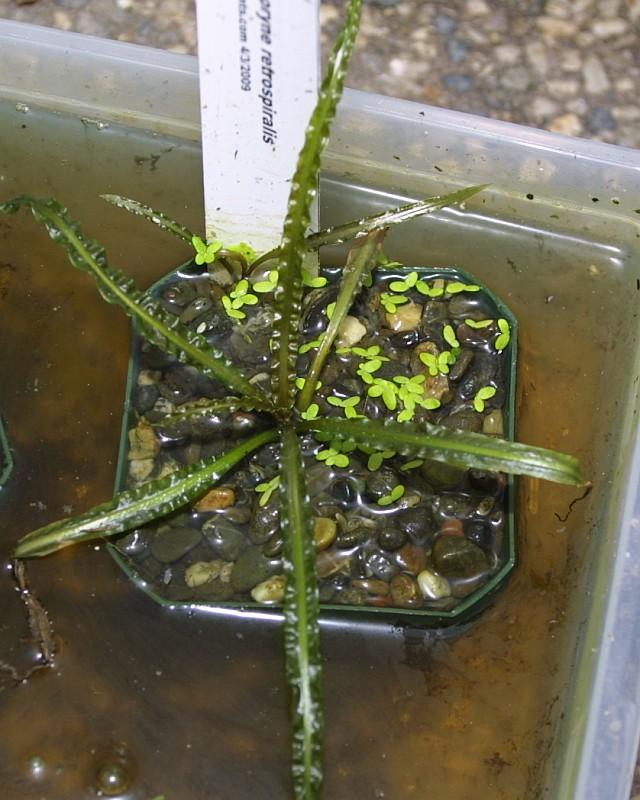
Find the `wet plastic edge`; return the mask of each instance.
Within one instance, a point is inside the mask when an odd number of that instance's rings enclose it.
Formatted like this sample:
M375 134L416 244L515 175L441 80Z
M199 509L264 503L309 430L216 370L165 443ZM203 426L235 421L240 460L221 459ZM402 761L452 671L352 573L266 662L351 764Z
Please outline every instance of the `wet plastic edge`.
M370 618L380 620L404 619L423 620L430 626L445 626L472 621L489 605L496 593L504 588L507 579L517 563L517 545L515 511L516 482L513 476L508 476L507 509L507 542L502 546L511 554L499 571L483 586L450 611L443 612L420 609L378 608L331 604L320 604L322 614L342 618L352 615L354 619ZM408 272L415 270L425 272L449 273L470 283L480 284L502 314L509 321L511 332L509 347L509 391L507 400L508 422L507 431L509 440L513 441L515 437L515 408L517 361L517 341L518 325L516 317L506 305L491 289L469 272L455 267L414 267L404 264L402 269L397 268L389 270L378 268L379 272ZM123 554L111 542L107 542L107 549L114 560L132 582L153 600L163 606L174 608L218 608L223 615L225 609L229 611L252 612L259 609L264 616L283 617L279 607L272 608L255 602L244 603L224 601L214 603L187 601L173 601L159 596L134 569ZM138 366L138 355L130 354L116 474L114 492L121 491L125 481L127 461L125 457L131 412L131 397L134 379ZM189 261L173 269L149 287L148 292L153 293L171 280L176 273L190 269L194 266L194 261ZM139 329L135 320L132 324L132 342Z
M9 443L2 417L0 415L0 452L5 465L0 473L0 488L2 488L9 479L14 467L14 461L11 448Z

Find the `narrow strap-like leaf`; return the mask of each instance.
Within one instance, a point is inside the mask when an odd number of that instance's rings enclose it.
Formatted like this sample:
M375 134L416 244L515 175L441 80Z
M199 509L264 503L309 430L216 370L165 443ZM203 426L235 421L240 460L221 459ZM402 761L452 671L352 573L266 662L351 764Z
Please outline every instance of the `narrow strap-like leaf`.
M3 422L2 417L0 417L0 488L6 483L10 476L14 465L11 449L6 433Z
M391 422L385 423L369 420L354 421L337 418L326 418L316 420L299 422L299 430L311 430L381 450L393 450L399 454L433 459L453 466L503 472L518 475L525 475L565 484L579 485L584 483L578 460L572 456L476 433L463 432L427 423L414 424Z
M270 409L267 402L260 403L238 397L227 397L222 399L183 405L171 413L151 424L155 426L163 426L186 421L192 421L204 418L212 414L223 412L233 413L237 411L262 411Z
M306 131L304 143L291 184L291 189L280 250L279 281L274 295L276 316L274 331L274 389L277 409L288 414L293 405L293 390L302 293L302 263L305 250L304 240L310 220L310 207L316 193L321 153L328 139L330 127L343 89L345 76L359 24L362 0L351 0L348 7L346 23L335 45L319 94L319 98Z
M297 406L300 411L305 411L311 402L318 378L338 331L365 279L375 264L377 255L386 234L386 228L369 233L356 241L350 250L342 275L339 292L332 315L302 389L298 397Z
M182 468L161 479L151 481L136 489L119 493L110 501L74 518L57 521L26 535L19 541L14 554L19 558L43 556L75 543L115 535L166 515L198 497L248 454L259 447L277 438L277 433L274 429L256 434L222 456L206 459L197 464Z
M445 195L437 196L414 202L355 221L331 227L308 235L305 240L305 247L309 250L314 250L326 245L340 244L374 230L385 228L425 215L432 213L442 208L461 204L474 195L487 188L490 184L484 184L467 187ZM268 261L276 259L280 256L280 248L275 248L256 259L251 266L251 272Z
M94 276L101 295L108 302L120 305L128 315L138 322L143 336L166 351L178 357L181 361L198 367L205 375L218 379L244 396L251 397L262 403L264 398L256 387L249 382L220 351L213 349L206 340L180 323L178 317L169 314L153 297L138 290L130 277L108 265L103 247L82 234L78 224L69 219L65 207L53 200L40 200L24 195L0 205L0 212L15 213L21 206L30 208L36 220L44 224L51 238L66 249L72 265Z
M104 194L99 196L111 204L137 215L141 216L152 222L163 230L169 232L191 244L193 236L193 233L185 226L175 221L164 214L138 201L118 195L112 194Z
M322 739L323 727L321 681L321 662L318 620L318 595L314 548L301 454L294 428L287 424L283 428L280 478L281 516L285 541L283 559L286 582L284 601L284 629L286 674L291 693L292 727L292 775L296 800L313 800L319 797L322 778Z
M486 188L489 184L483 184L468 187L445 195L428 198L423 200L406 204L393 209L352 222L332 227L309 235L306 240L306 246L310 249L316 249L322 246L342 243L371 231L389 227L433 212L448 206L459 205Z

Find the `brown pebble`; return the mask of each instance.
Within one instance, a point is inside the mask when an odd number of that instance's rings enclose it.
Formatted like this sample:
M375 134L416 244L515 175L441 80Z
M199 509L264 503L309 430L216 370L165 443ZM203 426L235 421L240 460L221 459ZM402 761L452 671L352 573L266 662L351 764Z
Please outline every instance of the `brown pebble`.
M454 536L464 536L463 524L462 520L458 519L447 519L442 525L439 531L440 534L446 534Z
M423 388L425 398L435 399L441 402L446 402L445 398L449 393L449 383L448 378L444 375L440 375L432 376L427 374Z
M391 607L394 605L394 601L390 593L385 596L378 596L380 595L372 596L367 598L367 604L372 606L381 607Z
M417 607L422 604L422 596L418 585L414 578L406 574L398 574L392 579L390 587L392 598L396 606L408 608Z
M424 549L416 545L409 543L405 543L396 553L396 562L401 569L414 575L418 574L424 570L426 566L426 555Z
M234 490L230 487L218 487L207 492L193 507L199 512L206 512L224 509L234 505L236 499Z
M326 517L316 517L314 523L314 539L316 550L320 551L326 549L333 543L336 538L337 532L337 525L334 519Z
M352 580L352 586L362 589L368 593L373 595L382 596L388 595L390 590L389 585L385 581L374 579L364 579L360 580Z

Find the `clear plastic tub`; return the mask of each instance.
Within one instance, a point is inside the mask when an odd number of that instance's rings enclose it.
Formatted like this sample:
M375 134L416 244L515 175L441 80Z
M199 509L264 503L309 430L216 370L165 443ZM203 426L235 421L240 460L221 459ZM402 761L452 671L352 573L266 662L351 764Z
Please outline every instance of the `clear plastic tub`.
M537 797L627 800L640 732L640 526L637 418L640 213L637 191L640 153L362 93L346 93L326 160L321 209L326 224L403 200L485 181L492 185L463 211L447 211L393 233L388 248L393 257L432 266L456 265L477 275L511 307L521 323L518 438L580 455L595 488L579 503L571 490L522 480L520 527L522 562L508 588L480 621L451 640L434 639L419 628L392 629L378 625L325 624L327 728L327 797L411 797L428 791L451 799ZM280 797L288 794L286 717L278 629L257 613L254 620L169 613L127 584L105 554L83 548L30 565L31 578L64 642L56 669L4 695L1 758L6 797L84 797L101 766L121 757L132 762L132 797ZM97 194L109 191L133 194L197 228L202 218L198 147L197 71L192 58L3 21L0 26L0 188L2 199L23 191L62 198L90 233L106 243L113 260L148 285L187 255L180 245L100 204ZM0 494L3 553L20 533L59 516L67 503L78 511L110 495L128 354L128 323L98 299L85 277L61 266L64 260L35 224L22 217L0 227L0 311L3 320L0 401L16 460L13 475ZM0 600L7 631L0 655L3 661L29 660L24 619L8 576L2 574Z

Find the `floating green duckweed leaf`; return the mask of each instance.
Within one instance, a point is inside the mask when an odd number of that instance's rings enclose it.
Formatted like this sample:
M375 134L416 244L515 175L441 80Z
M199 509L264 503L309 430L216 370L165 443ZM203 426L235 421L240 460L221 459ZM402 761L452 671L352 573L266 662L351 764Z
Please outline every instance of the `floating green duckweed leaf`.
M221 299L222 304L224 309L228 316L234 319L246 319L246 314L237 308L233 308L233 303L230 297L224 294Z
M195 258L195 263L199 265L214 263L216 255L223 245L221 241L215 240L205 243L201 237L194 235L191 240L196 253Z
M403 267L404 265L397 261L391 261L385 253L381 251L377 259L377 265L383 267L387 269L398 267ZM364 222L371 221L376 217L370 217L362 221ZM389 225L395 220L388 219ZM387 227L387 226L380 223L382 227ZM379 215L381 217L383 216Z
M508 346L511 337L509 324L506 319L500 318L497 322L500 333L495 342L495 348L499 351L504 350Z
M473 284L465 284L459 281L453 281L446 284L446 292L449 294L456 294L462 292L476 292L480 291L480 286Z
M377 471L381 466L384 460L395 456L395 451L389 450L383 451L375 451L370 456L367 463L367 468L371 471Z
M316 455L316 459L323 462L328 466L336 466L340 468L346 468L349 464L349 460L348 456L331 447L320 451Z
M269 293L274 292L278 284L278 274L277 270L271 270L268 274L267 279L263 281L258 281L252 284L252 288L255 292L262 293Z
M373 383L369 387L367 394L371 397L381 397L385 405L389 410L394 411L397 407L397 388L392 381L384 379L373 379Z
M495 320L490 319L486 319L477 321L469 318L465 318L465 324L469 327L475 329L482 329L490 326Z
M364 372L370 374L375 372L381 368L382 364L382 359L378 358L375 358L360 364L358 368L358 373Z
M437 357L433 354L428 352L422 352L419 356L420 361L427 367L430 375L435 376L439 373L438 365L438 361Z
M440 407L442 403L437 399L432 397L428 397L423 400L419 401L419 405L420 405L427 410L434 410Z
M312 420L318 417L319 409L319 405L316 403L311 403L305 411L301 412L301 417L306 420Z
M426 379L424 375L421 374L410 377L403 376L394 376L392 380L402 388L398 391L407 394L422 395L423 391L423 385Z
M401 484L397 484L392 490L389 495L385 495L377 500L377 504L381 506L387 506L392 504L401 498L405 493L405 487Z
M440 353L437 360L438 370L441 374L445 375L449 373L449 366L455 364L459 350L456 346L453 351L444 351Z
M222 296L222 302L228 314L230 309L238 311L245 305L254 305L259 302L257 297L249 292L250 286L248 279L241 279L230 292L228 296ZM229 303L224 300L231 298Z
M480 413L484 411L485 405L485 401L495 396L497 390L495 387L487 386L479 389L475 394L473 404L476 411Z
M320 276L314 276L308 269L302 268L302 281L304 286L311 288L321 288L327 285L327 278Z
M402 295L396 296L386 293L380 293L380 301L387 313L392 314L396 313L397 307L410 301L409 298Z
M319 348L322 343L322 337L321 337L300 345L298 351L301 355L313 349Z
M365 384L369 385L373 384L374 380L371 374L365 371L358 370L357 374Z
M424 459L415 459L405 463L405 464L400 467L400 471L409 471L420 467L424 463Z
M418 280L418 274L416 271L412 271L402 280L396 280L389 283L389 288L392 292L401 293L409 290L415 286Z
M445 281L442 279L436 279L428 290L428 296L432 298L437 298L443 296L445 291Z
M255 487L255 491L261 495L259 502L260 507L267 505L273 493L280 484L280 475L276 475L271 481L259 484Z
M306 383L306 379L298 376L295 380L295 385L298 390L302 391ZM321 389L322 384L320 381L316 381L315 390Z
M456 337L453 327L449 323L443 327L443 336L445 340L451 347L456 348L460 346L459 342Z
M343 409L345 417L349 419L361 418L363 415L357 413L355 408L362 399L358 396L354 396L347 398L341 398L334 396L327 397L327 402L335 407L339 407Z
M364 357L369 358L379 357L383 360L387 361L390 359L381 355L381 347L378 345L374 345L367 348L363 348L355 347L353 349L354 354Z

